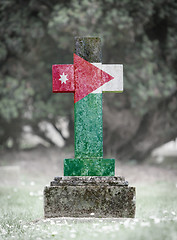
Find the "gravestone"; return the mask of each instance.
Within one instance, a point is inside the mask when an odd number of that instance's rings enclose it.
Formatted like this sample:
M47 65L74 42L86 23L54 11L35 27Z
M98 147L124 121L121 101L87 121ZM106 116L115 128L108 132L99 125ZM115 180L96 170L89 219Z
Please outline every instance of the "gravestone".
M75 150L75 159L64 159L64 176L60 177L55 177L50 186L46 186L44 190L44 213L45 217L135 217L135 187L128 187L128 183L123 177L115 176L115 159L107 159L103 158L103 138L102 115L102 92L123 92L123 66L118 64L101 64L101 39L93 37L77 37L75 40L74 64L57 65L53 65L52 69L53 85L53 92L60 93L69 92L74 93L74 98Z

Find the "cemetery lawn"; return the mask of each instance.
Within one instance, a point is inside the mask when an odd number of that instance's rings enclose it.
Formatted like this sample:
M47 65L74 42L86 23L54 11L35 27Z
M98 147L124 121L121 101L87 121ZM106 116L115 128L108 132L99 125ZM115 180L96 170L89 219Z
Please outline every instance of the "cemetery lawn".
M140 239L144 240L148 239L162 240L166 239L173 240L177 240L177 179L176 168L171 169L170 166L157 166L146 164L141 165L131 164L118 164L117 174L124 175L131 185L136 187L136 218L134 219L75 219L64 218L60 219L43 219L43 192L44 186L50 182L54 176L62 175L62 162L65 154L59 154L52 150L48 153L44 152L40 159L36 152L28 153L19 153L13 155L13 162L8 155L3 155L0 164L0 239L28 239L59 239L63 240L74 239L80 240L101 239L109 240L114 239ZM9 180L3 183L4 179ZM11 165L11 169L6 167ZM13 166L16 170L12 170ZM4 174L2 178L2 171Z

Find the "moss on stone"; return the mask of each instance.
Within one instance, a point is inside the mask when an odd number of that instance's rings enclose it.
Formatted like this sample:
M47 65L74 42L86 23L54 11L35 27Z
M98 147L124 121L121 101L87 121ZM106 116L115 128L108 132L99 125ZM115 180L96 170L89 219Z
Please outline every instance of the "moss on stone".
M108 186L100 184L94 185L89 185L81 186L79 185L75 186L68 184L69 185L60 186L56 186L46 187L44 193L44 207L45 217L91 217L90 213L94 213L94 217L122 217L131 218L135 216L135 188L126 186Z
M98 37L76 37L75 40L75 54L81 57L87 61L92 63L95 62L101 62L101 57L102 59L101 52L101 39Z

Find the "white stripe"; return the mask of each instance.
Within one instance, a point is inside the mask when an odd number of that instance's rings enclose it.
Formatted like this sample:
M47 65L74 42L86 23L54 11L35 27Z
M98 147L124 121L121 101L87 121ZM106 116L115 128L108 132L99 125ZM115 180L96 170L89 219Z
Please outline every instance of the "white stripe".
M105 84L94 91L92 93L112 92L122 92L123 90L123 65L119 64L107 64L95 63L91 63L95 66L101 69L115 78Z
M119 64L103 64L102 66L102 70L111 75L114 79L106 83L102 86L102 91L105 92L109 91L112 92L122 92L123 90L123 65Z

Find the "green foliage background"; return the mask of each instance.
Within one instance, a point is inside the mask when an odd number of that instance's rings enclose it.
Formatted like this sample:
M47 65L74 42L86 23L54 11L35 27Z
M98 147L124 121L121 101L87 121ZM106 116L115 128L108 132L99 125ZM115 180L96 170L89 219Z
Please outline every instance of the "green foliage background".
M1 0L0 5L0 118L0 141L2 146L6 146L9 136L14 142L14 147L18 146L20 136L22 132L22 128L26 123L37 130L39 121L46 120L56 126L57 116L64 116L72 121L73 110L72 97L68 94L52 94L51 65L57 63L72 63L74 40L74 36L101 36L103 46L103 63L124 63L124 83L125 92L121 98L114 95L104 97L104 104L115 111L122 111L126 109L136 115L139 125L145 115L153 109L158 111L158 104L166 99L176 95L177 72L176 68L177 60L177 36L176 32L177 20L177 4L175 0L158 0L144 1L138 0L134 1L128 0L77 0L69 1L29 0L25 1L19 0ZM176 102L163 109L168 112L171 125L175 124ZM105 131L109 130L109 123L105 127Z

